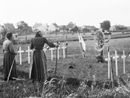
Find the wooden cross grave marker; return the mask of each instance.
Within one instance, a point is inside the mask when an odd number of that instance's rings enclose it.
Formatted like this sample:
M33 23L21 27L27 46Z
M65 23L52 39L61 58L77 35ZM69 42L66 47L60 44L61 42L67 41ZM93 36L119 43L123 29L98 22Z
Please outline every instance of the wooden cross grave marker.
M30 64L31 58L30 60L32 50L29 48L29 47L28 45L28 50L25 51L28 53L28 64Z
M22 65L22 53L25 51L21 50L21 47L19 47L19 51L18 51L20 59L20 65Z
M116 76L120 75L118 73L118 60L119 56L117 55L117 51L115 49L115 56L113 56L113 58L115 61L116 74Z

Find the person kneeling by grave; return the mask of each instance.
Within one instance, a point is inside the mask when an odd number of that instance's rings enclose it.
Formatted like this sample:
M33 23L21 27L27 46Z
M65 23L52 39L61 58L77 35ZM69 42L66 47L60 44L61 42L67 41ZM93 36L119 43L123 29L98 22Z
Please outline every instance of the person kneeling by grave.
M3 62L3 66L4 80L10 79L8 80L14 80L13 77L16 78L17 78L16 67L15 56L17 53L15 50L12 42L13 38L13 34L11 33L7 33L6 37L8 38L3 42L3 51L4 55Z
M47 59L45 54L43 50L44 45L45 43L51 47L57 47L59 46L55 44L48 41L46 38L42 37L42 35L41 31L37 30L36 33L35 38L32 38L31 41L30 49L33 49L32 58L30 69L29 78L33 80L33 82L35 81L44 82L47 78Z

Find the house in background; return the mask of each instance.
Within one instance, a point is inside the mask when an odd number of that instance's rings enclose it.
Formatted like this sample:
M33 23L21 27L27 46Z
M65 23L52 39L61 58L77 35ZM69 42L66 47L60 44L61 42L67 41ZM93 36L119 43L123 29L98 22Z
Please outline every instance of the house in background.
M48 24L43 24L45 25L42 25L36 28L39 30L43 33L45 34L48 33L48 26L49 28Z
M48 29L49 33L50 31L51 33L56 31L59 30L59 26L55 23L53 23L49 25Z
M32 30L34 30L43 25L41 24L43 23L35 23L33 27L32 26Z

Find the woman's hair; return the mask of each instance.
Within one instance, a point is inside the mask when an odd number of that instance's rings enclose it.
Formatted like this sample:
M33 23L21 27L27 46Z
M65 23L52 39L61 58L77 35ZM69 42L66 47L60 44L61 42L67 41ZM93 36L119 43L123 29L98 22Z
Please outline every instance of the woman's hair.
M35 37L42 37L40 33L41 33L41 31L37 31Z
M6 37L10 40L12 37L13 36L12 33L7 33Z

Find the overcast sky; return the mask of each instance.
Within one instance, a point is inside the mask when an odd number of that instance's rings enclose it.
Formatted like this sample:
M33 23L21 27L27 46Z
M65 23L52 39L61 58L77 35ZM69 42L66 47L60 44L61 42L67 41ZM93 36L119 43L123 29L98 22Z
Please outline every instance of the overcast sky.
M40 22L44 24L47 23L49 24L55 22L59 25L65 24L65 25L69 23L71 21L75 23L80 26L85 25L93 25L97 27L99 27L99 23L100 23L105 20L110 20L110 21L112 25L119 24L130 26L130 0L0 0L0 24L2 24L8 22L13 23L15 26L17 22L22 21L22 20L26 22L31 26L35 24L35 22Z

